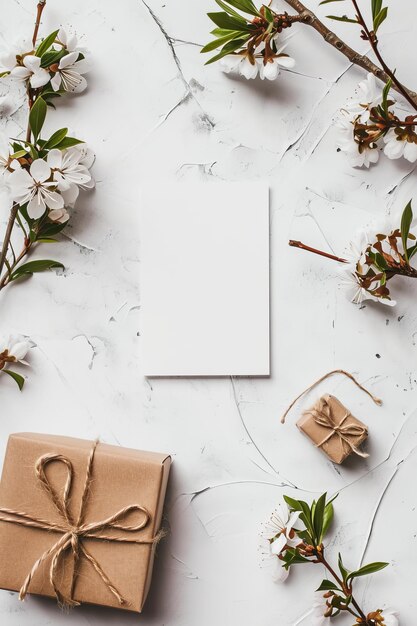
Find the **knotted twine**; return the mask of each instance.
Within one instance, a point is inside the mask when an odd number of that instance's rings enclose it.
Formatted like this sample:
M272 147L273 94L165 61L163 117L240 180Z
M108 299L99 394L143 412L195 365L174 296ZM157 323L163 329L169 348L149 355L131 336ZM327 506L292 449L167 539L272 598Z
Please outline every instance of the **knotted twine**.
M362 451L353 444L352 437L359 437L368 433L367 429L364 425L355 423L347 424L344 422L351 416L351 412L347 410L345 415L337 425L329 402L327 397L321 397L313 408L304 412L304 415L311 415L315 422L319 425L329 430L329 433L324 437L322 441L316 444L316 447L320 448L330 439L337 434L343 446L345 443L351 451L362 458L366 458L370 455Z
M357 448L350 438L361 436L367 432L366 426L358 424L346 424L345 422L351 415L349 410L338 424L337 424L334 418L330 404L325 397L321 397L317 402L313 408L303 414L310 414L318 425L328 429L329 432L320 443L316 444L316 447L322 447L332 436L337 435L341 441L348 445L352 452L364 458L370 456ZM329 372L321 377L307 388L292 402L283 415L281 419L281 423L285 422L286 417L291 409L301 397L307 393L320 383L329 377L335 374L342 374L349 378L354 384L368 395L378 406L382 405L382 400L375 396L355 379L353 375L341 369L337 369Z
M78 568L80 557L86 558L108 589L116 598L121 606L128 603L105 573L99 563L83 544L82 539L91 538L98 540L140 544L156 544L162 536L162 532L150 539L137 539L121 536L102 535L101 530L120 530L126 533L138 532L148 526L151 520L151 515L145 507L137 504L128 505L106 519L97 522L85 523L84 518L92 480L93 463L98 441L95 441L88 457L86 473L78 517L74 520L69 510L69 503L74 472L71 460L60 454L46 454L39 458L35 465L36 477L59 513L63 523L53 523L24 512L0 507L0 521L7 522L48 531L62 533L62 537L38 558L24 581L19 593L19 599L24 600L28 592L32 579L48 557L52 556L49 572L49 580L59 604L63 606L72 607L81 604L73 599L74 589L78 574ZM68 596L60 590L57 581L62 558L68 550L72 551L74 562L70 592ZM67 476L62 495L57 494L46 476L45 469L50 462L59 462L65 464ZM136 525L131 526L120 523L133 512L141 512L145 518Z

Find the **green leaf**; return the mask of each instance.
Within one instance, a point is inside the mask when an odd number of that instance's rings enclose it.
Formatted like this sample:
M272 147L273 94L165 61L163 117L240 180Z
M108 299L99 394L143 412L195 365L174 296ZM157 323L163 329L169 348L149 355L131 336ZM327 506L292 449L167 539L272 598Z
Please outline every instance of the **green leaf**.
M57 223L47 222L42 224L37 236L43 238L47 239L53 237L58 234L66 227L68 222L62 223Z
M29 117L29 122L31 130L36 141L39 135L44 123L46 115L47 109L46 103L40 95L35 101L34 105L31 109Z
M339 591L339 589L336 584L331 581L324 579L317 590L315 591L327 591L332 590Z
M42 145L42 149L49 150L59 145L66 136L68 132L68 128L62 128L53 133L49 139Z
M247 23L247 20L244 18L227 4L221 0L215 0L216 3L227 13L238 20L245 24Z
M246 22L241 21L234 18L223 12L213 12L207 14L208 16L218 27L229 30L234 30L251 31L254 29L254 25L249 24Z
M292 510L301 512L299 519L303 522L307 530L313 538L315 533L312 522L311 510L308 504L301 500L296 500L284 495L284 500Z
M312 512L312 519L314 531L318 546L321 542L323 533L324 513L324 509L325 511L327 493L324 493L318 500Z
M233 39L237 36L241 35L241 31L228 31L228 34L221 37L210 42L203 47L200 52L205 53L213 50L222 46L229 41Z
M323 516L323 520L322 539L323 539L327 532L333 520L334 514L334 508L332 502L328 502L326 505Z
M349 18L346 16L341 16L327 15L326 18L334 20L344 22L357 24L358 23L357 19Z
M248 40L242 38L240 39L235 39L225 45L219 53L209 59L205 64L206 65L210 64L220 59L225 56L234 52L238 49L242 47L242 45Z
M385 562L375 562L364 566L357 570L352 572L347 576L346 580L351 580L355 578L368 575L379 571L387 567L389 564Z
M23 388L25 381L24 377L17 373L7 369L0 370L9 375L17 384L20 390Z
M415 244L415 245L411 247L407 250L408 258L409 260L416 254L417 250L417 244Z
M376 32L387 17L388 12L388 8L384 6L375 18L373 23L374 31Z
M43 40L38 47L35 52L36 57L42 57L42 56L53 44L59 31L57 30L56 30L46 37Z
M260 13L252 1L253 0L228 0L228 3L238 9L244 12L254 16L259 16Z
M74 137L70 137L66 136L60 143L55 145L55 147L61 149L61 150L80 144L85 142Z
M341 554L339 552L338 558L338 562L339 570L342 575L343 580L345 583L350 573L344 566L342 560Z
M382 0L372 0L371 4L372 10L372 15L375 20L376 15L380 12L380 11L382 7Z
M59 62L68 52L64 49L59 50L50 50L46 52L42 55L41 60L40 66L45 69L54 64Z
M20 266L13 271L9 280L13 281L24 276L28 276L34 273L40 272L51 269L56 268L64 269L63 264L56 261L50 260L36 260L24 264Z
M21 149L23 150L19 150L11 155L11 158L18 159L26 155L27 154L27 150L25 149Z
M409 261L407 246L407 243L409 235L410 226L413 219L413 212L412 210L411 199L407 204L402 214L400 231L401 229L401 235L404 251L404 255L408 264Z
M322 0L319 4L319 6L327 4L334 2L340 2L345 0Z

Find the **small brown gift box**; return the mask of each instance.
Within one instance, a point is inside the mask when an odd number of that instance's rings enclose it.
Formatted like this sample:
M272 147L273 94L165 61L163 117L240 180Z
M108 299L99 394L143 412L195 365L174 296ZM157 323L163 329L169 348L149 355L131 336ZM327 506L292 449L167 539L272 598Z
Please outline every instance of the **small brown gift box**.
M305 412L297 422L298 428L335 463L340 464L352 453L356 454L365 458L369 455L359 450L360 444L368 437L367 427L352 415L348 409L334 396L328 394L321 397L311 409Z
M47 596L56 596L60 603L71 606L83 602L141 612L150 586L155 546L157 541L171 460L169 455L135 450L67 437L24 433L9 436L0 487L0 588L19 592L22 600L26 592Z

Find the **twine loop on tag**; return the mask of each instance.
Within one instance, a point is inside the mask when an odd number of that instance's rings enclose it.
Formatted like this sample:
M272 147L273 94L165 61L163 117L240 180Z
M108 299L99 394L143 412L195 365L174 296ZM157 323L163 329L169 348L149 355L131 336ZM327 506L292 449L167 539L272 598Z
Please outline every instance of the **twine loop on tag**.
M34 575L48 558L52 556L49 572L49 579L59 604L68 607L79 605L73 598L75 584L77 579L79 561L82 556L90 563L107 588L116 598L121 606L128 603L109 579L94 556L88 551L82 540L88 538L105 541L141 544L156 544L162 536L161 532L151 539L139 539L122 536L105 535L102 531L111 530L119 530L125 533L135 533L147 527L152 517L145 507L137 504L128 505L106 519L96 522L85 523L84 518L92 480L93 463L98 441L95 441L89 455L79 512L76 521L72 518L69 508L69 503L74 473L71 461L61 454L46 454L39 458L35 465L35 474L43 489L59 513L63 523L55 523L36 517L24 512L0 507L0 521L7 522L48 531L62 533L61 537L37 559L22 585L19 594L20 601L25 599ZM71 551L74 560L70 592L68 596L60 589L57 581L62 558L67 551ZM45 473L46 466L52 462L62 463L66 468L67 476L63 491L61 496L55 491ZM129 525L122 523L134 512L142 514L143 518L137 525Z
M329 433L324 437L322 441L315 445L320 448L336 434L344 445L345 443L353 453L363 458L369 457L369 454L362 451L353 444L352 437L359 437L368 433L367 428L363 425L354 423L346 424L346 422L351 415L350 411L347 411L338 424L335 421L331 407L326 397L321 397L313 408L305 412L304 415L311 415L315 422L319 425L329 430Z
M335 374L341 374L349 378L357 387L363 391L372 399L374 403L378 405L382 405L382 400L374 395L367 389L359 383L353 375L346 371L341 369L337 369L329 372L324 375L317 380L313 383L294 399L285 412L281 418L281 423L285 423L285 419L289 412L299 399L304 395L310 391L316 386L323 381L329 377Z

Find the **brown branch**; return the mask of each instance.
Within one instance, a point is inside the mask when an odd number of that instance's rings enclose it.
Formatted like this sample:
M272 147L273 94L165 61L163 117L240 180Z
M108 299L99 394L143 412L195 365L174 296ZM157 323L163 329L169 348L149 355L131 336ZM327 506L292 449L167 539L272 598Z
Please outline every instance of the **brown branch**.
M0 254L0 276L3 270L9 249L11 237L17 214L19 205L14 203L11 209L8 222ZM43 11L46 4L46 0L39 0L37 7L37 12L32 41L34 47L35 46ZM28 81L27 85L28 103L29 113L34 102L32 90ZM26 135L26 140L30 141L31 132L29 122L28 123Z
M299 241L289 240L289 246L296 247L330 259L342 263L347 263L349 262L345 259L317 249L311 247L306 245Z
M375 32L370 31L360 10L356 0L352 0L352 3L356 11L359 23L362 27L367 38L377 58L385 72L391 79L393 84L398 92L402 94L403 96L416 111L417 109L417 102L410 95L408 91L396 77L394 72L392 72L384 60L378 48L378 41Z
M283 0L290 6L300 15L303 23L312 27L321 35L328 44L332 46L349 59L350 62L373 74L386 85L391 77L389 73L375 64L366 55L362 55L349 46L332 31L321 22L318 17L301 2L298 0ZM408 97L413 104L414 108L417 108L417 93L403 86L402 86ZM393 89L400 93L404 94L399 88L397 84L393 81Z
M7 272L6 271L0 281L0 291L9 284L10 280L10 276L13 271L17 267L20 262L29 252L33 244L29 239L25 239L24 247L21 252L10 267Z

